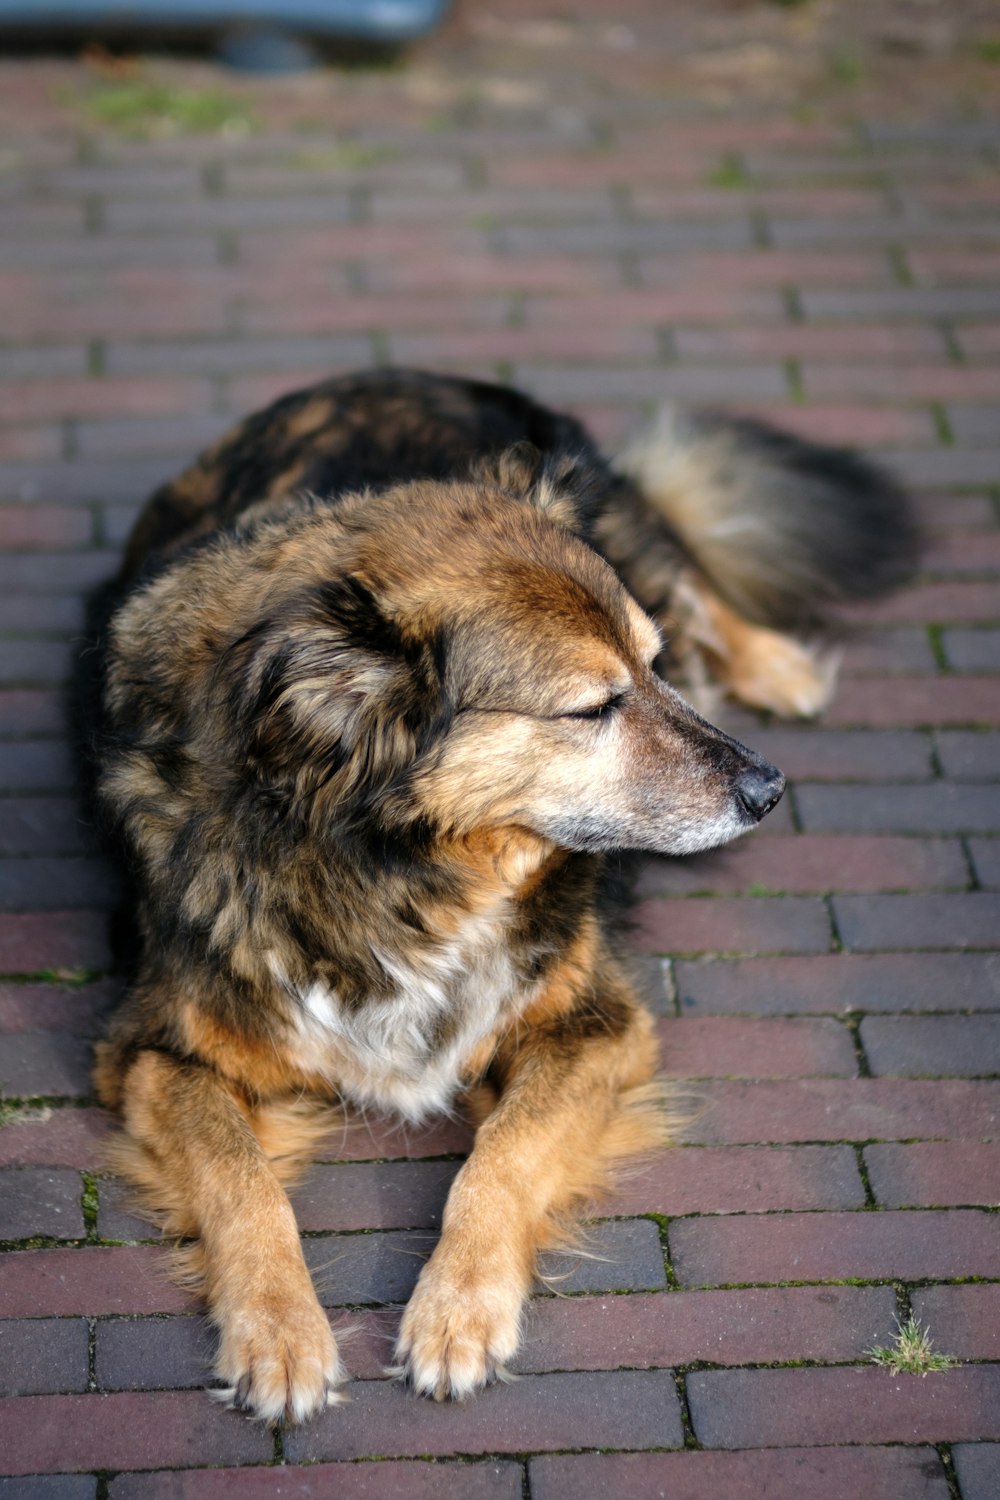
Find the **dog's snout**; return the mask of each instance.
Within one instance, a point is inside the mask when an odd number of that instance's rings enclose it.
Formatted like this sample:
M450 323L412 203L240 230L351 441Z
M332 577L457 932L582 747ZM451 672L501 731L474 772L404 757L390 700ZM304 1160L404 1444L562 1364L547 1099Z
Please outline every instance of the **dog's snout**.
M759 822L779 801L785 788L785 776L773 766L764 764L744 772L738 779L735 789L739 801L754 820Z

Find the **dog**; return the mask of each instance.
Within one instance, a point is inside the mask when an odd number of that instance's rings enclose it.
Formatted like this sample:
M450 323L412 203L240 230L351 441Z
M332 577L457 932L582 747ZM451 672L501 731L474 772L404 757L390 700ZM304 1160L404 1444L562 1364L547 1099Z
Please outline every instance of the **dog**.
M477 1124L474 1148L450 1189L440 1237L401 1320L397 1367L421 1394L461 1399L508 1371L540 1249L566 1242L571 1212L603 1192L617 1163L656 1147L665 1134L652 1019L638 997L605 895L609 851L688 853L719 845L759 823L783 794L782 773L702 717L660 672L698 692L709 679L744 702L785 714L813 714L827 701L832 675L821 642L842 603L890 589L912 569L917 540L907 499L890 479L856 455L803 443L763 425L710 413L672 414L610 463L578 423L500 385L392 369L329 380L252 416L146 504L130 539L103 648L100 799L125 848L136 896L140 956L133 985L97 1052L97 1094L124 1122L116 1161L170 1235L193 1238L199 1280L220 1337L215 1372L230 1404L269 1423L302 1422L337 1400L345 1371L304 1262L285 1185L325 1125L324 1100L420 1119L465 1099Z

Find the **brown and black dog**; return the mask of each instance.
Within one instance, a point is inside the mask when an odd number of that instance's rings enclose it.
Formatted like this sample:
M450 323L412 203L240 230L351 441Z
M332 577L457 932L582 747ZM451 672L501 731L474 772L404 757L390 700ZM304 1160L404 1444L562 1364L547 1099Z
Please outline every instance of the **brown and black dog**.
M151 500L134 528L105 645L99 791L132 863L141 949L137 978L97 1057L98 1094L125 1119L118 1161L172 1235L197 1237L197 1271L221 1338L215 1370L234 1404L267 1421L302 1421L333 1400L345 1373L301 1254L294 1216L283 1186L324 1122L304 1100L344 1101L417 1120L472 1096L479 1121L473 1152L452 1185L440 1238L401 1321L397 1361L419 1392L460 1397L503 1373L515 1350L538 1251L564 1237L567 1210L600 1192L614 1163L663 1138L652 1025L620 960L602 896L605 851L685 853L718 845L757 823L782 795L781 773L705 720L653 669L658 663L696 689L707 675L749 703L804 714L823 706L831 676L814 644L839 602L888 589L913 563L915 539L907 502L891 482L856 456L800 443L760 425L708 415L674 415L614 465L605 463L580 425L502 387L397 370L331 380L251 418Z

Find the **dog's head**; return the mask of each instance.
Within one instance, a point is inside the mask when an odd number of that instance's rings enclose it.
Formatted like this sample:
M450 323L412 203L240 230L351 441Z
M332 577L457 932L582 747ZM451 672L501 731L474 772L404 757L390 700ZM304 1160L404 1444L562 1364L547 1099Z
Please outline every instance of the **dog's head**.
M177 716L200 702L201 755L214 755L247 784L310 809L310 821L453 838L510 827L571 850L641 849L681 854L723 843L758 822L782 795L783 778L771 765L704 720L653 671L660 635L608 566L574 533L592 478L575 462L515 451L459 483L419 482L328 506L304 504L194 556L129 606L119 636L120 673L124 640L164 635L162 591L175 592L188 620L187 665L166 694Z

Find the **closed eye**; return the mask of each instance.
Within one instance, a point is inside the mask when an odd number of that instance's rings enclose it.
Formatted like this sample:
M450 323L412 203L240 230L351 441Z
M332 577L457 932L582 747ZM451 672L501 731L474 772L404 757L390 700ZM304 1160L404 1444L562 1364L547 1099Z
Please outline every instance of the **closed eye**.
M623 704L625 696L624 692L620 692L600 703L593 706L564 713L561 717L566 718L591 721L599 720L608 716Z

